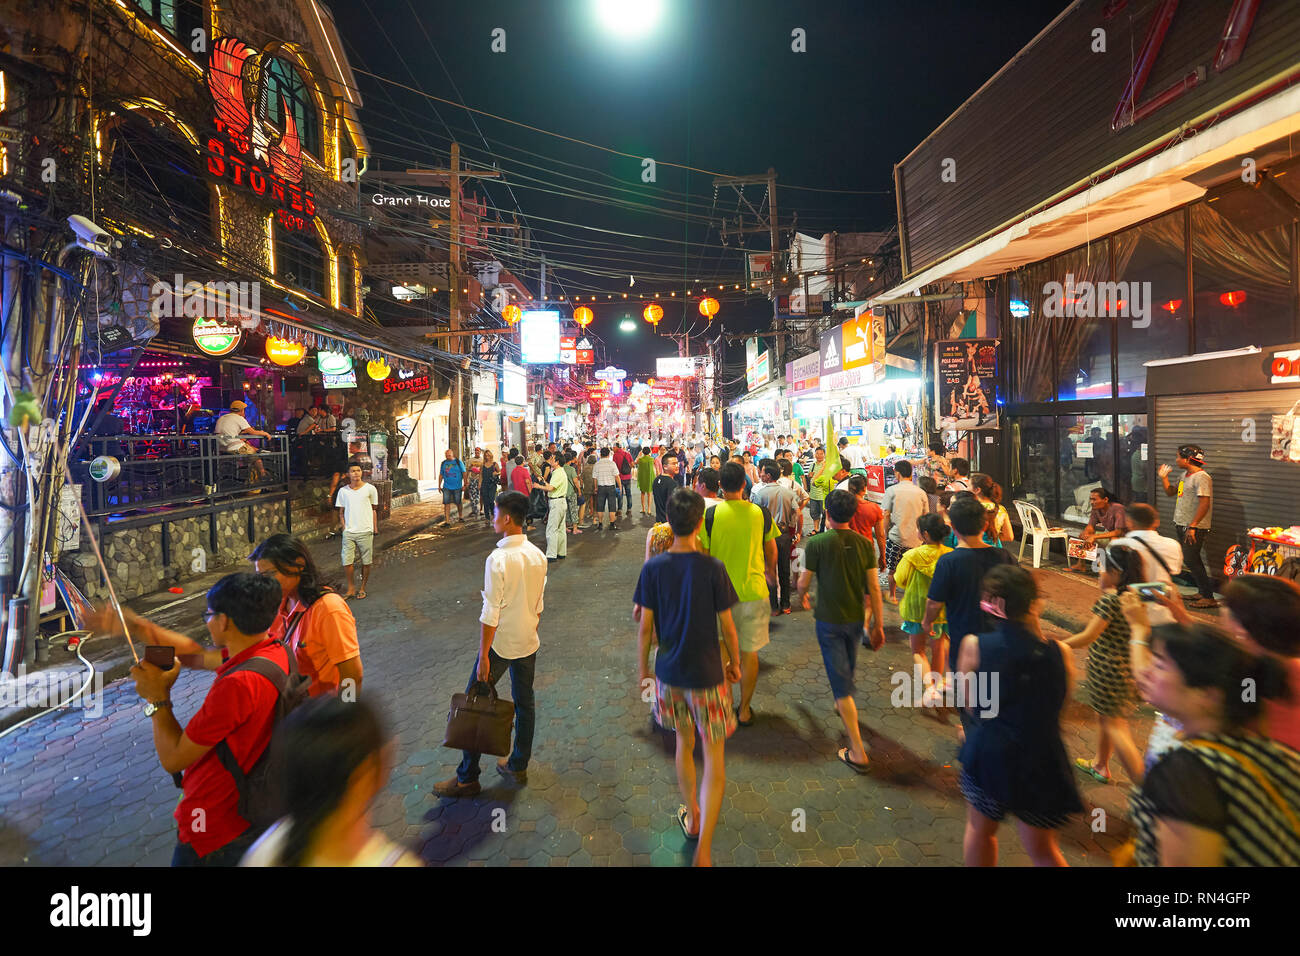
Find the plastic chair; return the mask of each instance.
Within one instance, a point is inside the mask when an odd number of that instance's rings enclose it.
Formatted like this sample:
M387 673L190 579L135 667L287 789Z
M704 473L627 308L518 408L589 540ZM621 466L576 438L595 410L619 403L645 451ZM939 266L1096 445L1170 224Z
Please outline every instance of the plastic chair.
M1061 527L1048 527L1043 512L1037 507L1024 500L1014 500L1014 504L1020 517L1022 525L1022 536L1018 561L1022 561L1027 540L1032 538L1033 550L1033 567L1039 569L1045 544L1049 549L1051 539L1069 540L1070 533Z

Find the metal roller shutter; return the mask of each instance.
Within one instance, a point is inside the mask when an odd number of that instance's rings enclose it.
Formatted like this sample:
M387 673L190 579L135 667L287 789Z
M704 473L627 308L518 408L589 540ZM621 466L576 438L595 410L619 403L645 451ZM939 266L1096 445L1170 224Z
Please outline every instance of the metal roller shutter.
M1212 475L1214 492L1212 526L1205 553L1207 567L1212 577L1222 577L1224 552L1252 527L1287 526L1300 523L1300 463L1274 461L1270 456L1272 415L1285 414L1300 397L1300 389L1157 397L1155 401L1155 444L1150 452L1153 462L1173 464L1179 444L1198 443L1206 453L1206 470ZM1157 476L1156 495L1163 533L1173 535L1174 498L1164 494ZM1253 419L1254 442L1246 442Z

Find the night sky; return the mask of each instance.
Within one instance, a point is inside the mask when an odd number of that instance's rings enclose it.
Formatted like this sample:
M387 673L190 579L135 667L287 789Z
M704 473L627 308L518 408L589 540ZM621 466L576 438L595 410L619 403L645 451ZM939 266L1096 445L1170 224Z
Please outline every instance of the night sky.
M458 3L415 0L340 0L332 6L365 101L361 118L379 169L444 165L452 135L461 141L466 163L499 164L509 185L484 185L489 204L509 214L519 211L532 230L532 246L523 259L498 256L536 288L540 252L547 254L550 298L598 295L592 331L605 341L615 361L634 373L652 370L655 355L677 354L677 344L639 320L644 301L658 291L666 312L660 331L682 332L682 311L670 300L707 279L723 307L719 318L729 331L757 329L771 318L770 302L733 291L744 282L743 259L734 239L728 249L709 220L737 214L734 190L713 188L713 174L750 175L778 171L777 206L785 245L793 212L803 233L882 231L897 223L891 169L1067 6L1063 1L929 2L722 0L664 0L664 14L651 33L633 40L614 36L600 23L593 0L478 0ZM587 143L581 145L430 100L393 83ZM692 301L684 326L693 336L707 330ZM657 182L642 184L642 157L655 158ZM807 53L792 53L792 29L805 29ZM626 314L638 320L637 334L619 333L616 322ZM495 28L505 29L506 53L491 52ZM747 236L750 249L767 249L767 235ZM746 195L757 205L762 187L751 187Z

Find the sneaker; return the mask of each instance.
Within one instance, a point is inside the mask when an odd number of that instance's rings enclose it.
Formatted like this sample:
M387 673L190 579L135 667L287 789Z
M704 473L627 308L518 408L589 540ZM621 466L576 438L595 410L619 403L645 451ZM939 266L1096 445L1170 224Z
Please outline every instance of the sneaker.
M439 797L448 797L457 798L477 795L481 790L481 786L477 780L466 783L461 783L457 777L435 784L432 791Z

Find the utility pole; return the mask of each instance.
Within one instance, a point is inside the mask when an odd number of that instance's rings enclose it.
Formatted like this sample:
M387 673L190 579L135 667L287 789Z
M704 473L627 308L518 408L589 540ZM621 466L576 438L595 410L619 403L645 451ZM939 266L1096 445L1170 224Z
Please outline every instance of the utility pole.
M776 193L777 172L770 166L766 173L760 175L715 177L712 184L716 187L722 185L731 186L754 220L754 224L746 225L742 216L732 225L724 219L721 228L724 241L733 235L738 236L743 253L745 234L767 232L772 256L772 286L773 328L777 332L773 368L784 369L784 321L781 317L777 304L776 272L780 256L779 249L779 226ZM763 185L767 187L768 207L766 217L746 197L744 189L745 185Z
M429 220L432 227L448 226L449 325L448 349L457 356L468 353L464 337L477 333L463 329L460 283L462 279L461 262L464 252L461 225L461 178L500 178L500 171L465 169L461 167L459 142L452 141L450 152L450 169L408 169L406 173L418 182L429 180L445 180L449 186L449 220ZM457 358L453 372L448 421L448 444L458 457L463 457L465 406L464 397L462 360Z

